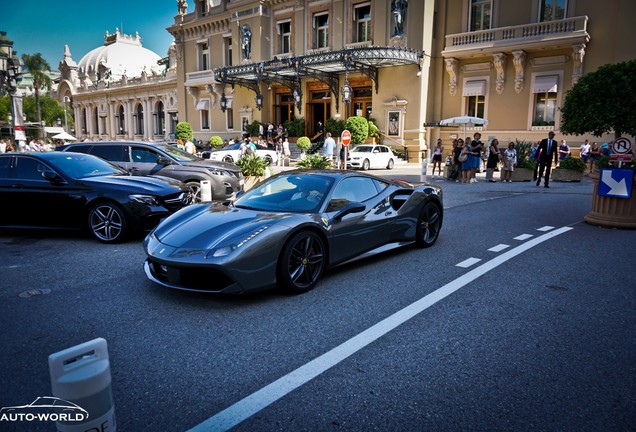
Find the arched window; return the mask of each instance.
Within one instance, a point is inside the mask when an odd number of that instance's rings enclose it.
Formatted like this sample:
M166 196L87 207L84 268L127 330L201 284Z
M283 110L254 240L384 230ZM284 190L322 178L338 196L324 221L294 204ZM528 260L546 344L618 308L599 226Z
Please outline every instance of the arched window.
M120 105L118 109L117 120L117 134L121 135L125 134L126 125L125 122L124 109L123 105Z
M143 135L144 133L143 109L143 108L142 104L137 104L135 112L135 116L136 124L135 126L136 134Z

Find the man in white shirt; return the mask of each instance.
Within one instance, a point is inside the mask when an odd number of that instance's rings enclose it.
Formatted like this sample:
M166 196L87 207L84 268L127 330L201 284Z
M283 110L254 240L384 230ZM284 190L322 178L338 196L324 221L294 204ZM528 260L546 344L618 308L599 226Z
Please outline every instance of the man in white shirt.
M324 156L333 164L333 160L334 152L336 145L335 140L331 137L331 133L327 132L325 141L323 147L324 151L323 152Z
M185 151L191 154L195 154L196 152L196 147L190 139L188 139L185 144Z

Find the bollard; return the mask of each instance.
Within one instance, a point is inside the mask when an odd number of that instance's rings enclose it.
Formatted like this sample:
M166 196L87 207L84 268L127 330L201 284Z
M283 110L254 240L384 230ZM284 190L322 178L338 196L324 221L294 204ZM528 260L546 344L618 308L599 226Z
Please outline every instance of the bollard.
M208 180L202 180L200 183L200 190L201 202L208 202L212 201L211 182Z
M106 339L98 338L50 355L49 363L52 391L53 396L73 403L85 410L89 414L82 422L57 422L57 430L61 432L116 432L115 414L111 386L111 377Z
M425 182L426 180L427 182L427 169L428 161L425 157L423 158L422 159L421 176L421 181Z

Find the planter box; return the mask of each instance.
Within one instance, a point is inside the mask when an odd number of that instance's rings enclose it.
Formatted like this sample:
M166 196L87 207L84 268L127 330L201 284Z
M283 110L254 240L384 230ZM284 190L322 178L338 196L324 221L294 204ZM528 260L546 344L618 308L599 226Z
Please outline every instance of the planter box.
M582 178L584 173L576 170L560 168L555 168L551 172L550 180L554 181L565 182L580 182Z
M594 180L594 188L592 200L592 209L584 218L587 223L600 226L615 228L632 229L636 229L636 176L632 185L632 193L630 198L621 198L602 196L598 196L598 189L600 176L600 172L594 172L589 175Z
M244 178L245 183L243 187L245 191L247 191L251 189L254 185L264 179L266 177L258 176L248 176Z
M512 173L511 180L514 182L533 181L533 170L526 168L515 168ZM500 179L502 178L504 170L500 168Z

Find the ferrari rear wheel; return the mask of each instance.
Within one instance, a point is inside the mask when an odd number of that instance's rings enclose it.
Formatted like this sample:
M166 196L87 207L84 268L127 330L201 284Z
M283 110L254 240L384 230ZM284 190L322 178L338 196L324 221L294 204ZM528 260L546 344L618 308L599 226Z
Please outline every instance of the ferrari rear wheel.
M436 241L439 235L439 232L441 227L442 217L440 208L434 202L428 202L423 206L418 219L416 236L416 242L418 246L426 248L432 246Z
M293 294L298 294L306 292L315 287L325 268L326 261L325 246L319 235L310 231L303 231L294 235L286 244L281 254L278 264L278 278L279 286L284 290Z
M367 171L365 170L369 170L370 167L370 163L368 159L365 159L362 164L362 170Z

